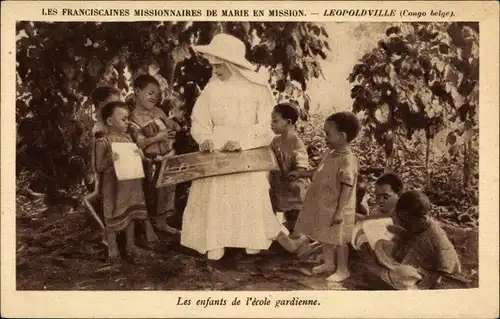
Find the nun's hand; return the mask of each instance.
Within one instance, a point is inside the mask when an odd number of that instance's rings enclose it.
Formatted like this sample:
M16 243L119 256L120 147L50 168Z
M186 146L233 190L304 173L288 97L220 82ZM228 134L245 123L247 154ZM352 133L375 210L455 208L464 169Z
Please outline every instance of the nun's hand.
M221 151L227 151L231 152L235 151L239 151L241 150L241 146L238 142L234 141L228 141L222 146Z
M213 143L213 141L209 139L204 141L199 145L200 149L200 151L205 152L212 152L214 148Z

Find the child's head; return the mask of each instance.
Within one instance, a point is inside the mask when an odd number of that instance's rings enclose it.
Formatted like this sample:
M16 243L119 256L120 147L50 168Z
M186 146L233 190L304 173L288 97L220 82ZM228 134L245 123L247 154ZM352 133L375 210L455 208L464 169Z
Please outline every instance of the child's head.
M398 175L394 173L389 172L384 174L376 181L375 186L375 195L376 203L380 211L386 213L390 213L395 210L397 201L403 189L403 183L401 179Z
M99 110L106 104L110 102L116 101L120 101L121 97L120 92L119 90L113 87L107 86L98 86L93 92L91 96L91 100L93 103L95 107L98 114L99 114Z
M298 109L289 103L280 103L274 107L272 114L272 119L271 128L275 134L281 134L288 130L289 128L294 127L298 119L299 115Z
M326 136L326 142L330 149L337 149L347 145L357 136L360 130L360 124L358 119L353 113L349 112L339 112L332 115L327 118L324 125L324 129Z
M121 133L125 133L127 131L129 124L129 112L128 105L124 102L118 101L107 103L102 109L102 119L108 128L115 132Z
M403 227L404 227L411 232L414 232L422 229L422 225L427 221L427 216L431 208L431 204L429 198L421 191L415 190L405 192L401 195L396 205L397 216L401 223Z
M134 81L134 90L136 98L136 105L144 108L150 110L157 106L159 104L161 96L161 91L160 86L157 80L153 76L149 75L139 75Z

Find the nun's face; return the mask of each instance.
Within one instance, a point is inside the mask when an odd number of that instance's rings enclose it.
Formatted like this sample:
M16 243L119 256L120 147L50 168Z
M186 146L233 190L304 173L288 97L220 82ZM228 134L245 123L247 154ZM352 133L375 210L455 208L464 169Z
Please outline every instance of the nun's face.
M231 76L231 72L228 66L224 63L212 63L212 73L218 76L220 80L224 81L228 80Z

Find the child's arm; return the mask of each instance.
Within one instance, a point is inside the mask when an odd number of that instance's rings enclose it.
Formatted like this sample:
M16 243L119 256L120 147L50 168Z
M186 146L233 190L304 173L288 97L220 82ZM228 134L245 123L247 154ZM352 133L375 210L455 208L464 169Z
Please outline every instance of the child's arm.
M296 169L289 173L288 176L289 180L294 180L300 177L304 177L309 178L314 175L315 170L310 170L308 154L307 149L305 145L302 140L298 139L295 144L293 153L294 157L294 164Z
M336 210L333 213L331 221L331 225L338 224L342 223L343 219L343 215L346 207L351 197L353 192L355 191L354 187L356 183L357 177L357 163L351 158L346 158L340 165L336 178L340 183L340 191Z
M291 180L294 180L298 178L312 178L317 168L309 169L300 168L293 171L288 174L288 178Z
M96 140L95 149L95 162L96 170L99 174L105 171L109 168L113 166L114 161L118 159L117 154L112 153L109 145L104 139Z
M162 141L166 141L170 139L172 135L171 131L159 131L155 136L151 137L144 137L143 135L139 135L138 140L138 146L142 149L143 149L154 143L156 143ZM175 136L175 132L173 132L174 137Z
M340 194L338 202L337 209L334 213L332 217L331 225L338 224L342 223L343 219L343 214L342 214L345 208L346 207L350 197L353 190L353 187L349 185L345 184L341 182L341 187Z

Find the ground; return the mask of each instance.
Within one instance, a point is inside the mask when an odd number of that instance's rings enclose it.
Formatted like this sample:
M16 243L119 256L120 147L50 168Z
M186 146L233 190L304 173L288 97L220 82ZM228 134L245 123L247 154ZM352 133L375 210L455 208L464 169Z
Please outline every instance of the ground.
M168 236L162 236L162 243L154 258L149 258L136 265L126 260L116 267L106 262L106 248L101 242L98 232L88 221L86 213L82 207L73 208L65 205L46 207L41 200L30 200L18 194L16 207L17 237L16 248L17 290L24 290L276 290L358 290L385 289L370 282L357 273L358 265L353 261L353 277L341 284L330 284L322 277L313 277L309 273L313 263L301 262L274 244L271 249L257 256L248 256L241 250L230 250L226 255L223 262L216 264L207 263L206 258L197 253L179 245L179 238ZM449 287L478 287L477 262L477 231L450 226L445 228L461 256L464 277L471 282Z

